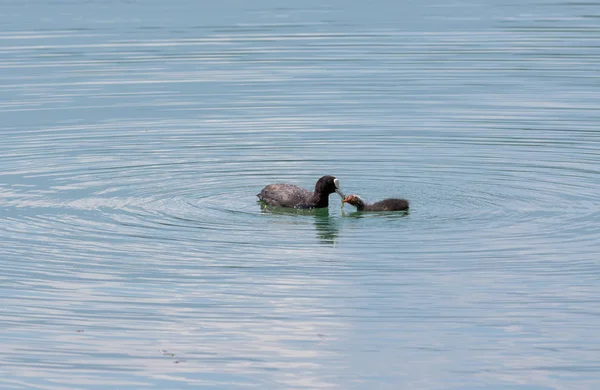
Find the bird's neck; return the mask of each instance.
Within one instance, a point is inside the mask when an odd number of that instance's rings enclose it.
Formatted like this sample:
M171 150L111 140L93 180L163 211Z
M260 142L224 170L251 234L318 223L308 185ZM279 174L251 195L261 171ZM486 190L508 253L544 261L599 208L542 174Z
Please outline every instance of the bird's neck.
M316 207L322 208L324 207L328 207L328 202L329 196L321 193L316 193L316 191L313 195L313 200L316 205Z
M356 202L356 206L357 210L361 211L365 209L367 205L362 199L357 199Z

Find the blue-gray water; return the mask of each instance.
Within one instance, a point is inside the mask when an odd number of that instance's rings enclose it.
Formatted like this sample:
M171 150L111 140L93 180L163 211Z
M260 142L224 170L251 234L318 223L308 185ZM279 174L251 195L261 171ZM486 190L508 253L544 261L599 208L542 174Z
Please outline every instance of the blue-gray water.
M475 0L457 3L443 0L350 2L342 1L93 1L6 0L0 3L0 389L336 388L341 389L600 389L600 213L598 206L600 159L600 2ZM411 200L410 214L357 214L332 194L330 210L310 213L263 213L254 196L266 183L287 182L309 187L323 174L337 175L345 193L357 193L371 201L397 195Z

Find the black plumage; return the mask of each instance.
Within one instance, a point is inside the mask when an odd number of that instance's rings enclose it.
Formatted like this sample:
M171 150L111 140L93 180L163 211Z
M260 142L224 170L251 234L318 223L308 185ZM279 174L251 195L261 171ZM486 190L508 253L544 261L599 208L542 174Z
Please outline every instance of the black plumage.
M409 204L408 200L396 198L385 199L381 201L370 204L363 201L359 196L355 195L350 195L344 198L343 203L347 203L356 207L358 211L403 211L409 209Z
M317 181L313 192L295 185L289 184L270 184L263 188L261 192L257 195L260 200L270 206L278 206L282 207L303 209L318 208L324 208L328 207L328 203L329 195L336 192L343 198L344 196L339 187L339 181L333 176L323 176Z

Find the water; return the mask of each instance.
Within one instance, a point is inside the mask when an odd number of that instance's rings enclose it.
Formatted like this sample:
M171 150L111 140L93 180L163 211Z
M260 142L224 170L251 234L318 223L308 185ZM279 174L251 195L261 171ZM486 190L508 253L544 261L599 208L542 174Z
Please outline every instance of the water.
M600 385L598 326L600 286L598 207L600 155L599 3L555 1L392 2L277 2L272 0L207 2L123 1L56 2L35 0L0 3L0 115L2 119L0 151L0 308L0 389L286 388L395 389L597 389ZM289 182L309 188L324 174L336 174L345 193L357 193L370 202L398 195L412 201L409 214L357 214L332 194L330 209L313 212L262 212L254 195L269 182Z

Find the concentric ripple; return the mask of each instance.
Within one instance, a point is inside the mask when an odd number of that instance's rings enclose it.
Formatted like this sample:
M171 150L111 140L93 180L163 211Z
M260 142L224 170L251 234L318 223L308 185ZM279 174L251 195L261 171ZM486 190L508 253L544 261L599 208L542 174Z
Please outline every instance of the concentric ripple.
M598 86L597 6L591 3L439 4L432 0L408 5L383 1L355 4L284 4L263 0L246 4L189 2L49 2L38 0L0 4L0 112L2 119L0 150L0 292L2 296L0 389L211 388L597 388L597 311L600 240L598 201L600 164L600 96ZM310 188L324 174L337 175L346 194L356 193L371 202L390 197L407 197L412 205L409 213L359 213L332 194L328 210L282 210L261 207L255 195L268 183L287 182Z

